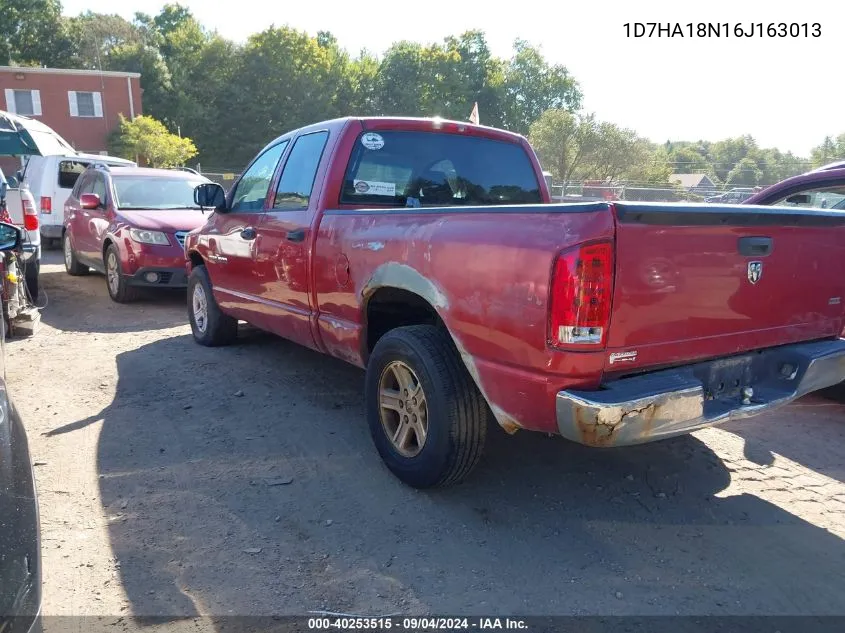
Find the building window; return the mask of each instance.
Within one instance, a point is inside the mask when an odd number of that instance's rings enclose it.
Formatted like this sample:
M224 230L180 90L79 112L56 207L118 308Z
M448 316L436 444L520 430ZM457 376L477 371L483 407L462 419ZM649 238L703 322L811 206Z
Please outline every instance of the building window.
M40 116L42 113L41 109L40 90L33 90L5 89L6 105L6 110L11 113L26 116Z
M68 94L71 117L83 117L90 118L94 117L99 118L103 117L102 98L100 92L91 92L69 91Z

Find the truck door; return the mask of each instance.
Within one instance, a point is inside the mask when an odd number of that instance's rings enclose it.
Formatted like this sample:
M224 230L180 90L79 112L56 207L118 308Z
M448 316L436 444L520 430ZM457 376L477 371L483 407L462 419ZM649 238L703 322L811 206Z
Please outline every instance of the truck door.
M309 322L313 309L310 299L309 271L313 238L311 227L317 204L317 196L312 196L317 173L329 135L328 131L317 131L300 135L295 141L284 165L272 198L258 228L257 254L255 270L261 289L261 299L273 315L266 324L267 329L306 346L316 347Z
M225 213L216 213L213 218L206 257L206 264L218 303L241 319L258 322L264 311L259 299L263 291L260 283L254 272L254 267L257 250L257 230L264 212L270 186L282 155L288 144L288 140L284 140L264 150L254 159L233 187L230 200L230 210Z

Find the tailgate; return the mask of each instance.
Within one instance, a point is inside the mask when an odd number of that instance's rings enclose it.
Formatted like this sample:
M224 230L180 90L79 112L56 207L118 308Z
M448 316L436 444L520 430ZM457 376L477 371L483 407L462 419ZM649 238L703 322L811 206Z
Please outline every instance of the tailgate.
M606 365L608 372L629 371L683 363L796 342L836 336L842 331L845 302L845 213L752 206L628 204L616 203L616 272Z

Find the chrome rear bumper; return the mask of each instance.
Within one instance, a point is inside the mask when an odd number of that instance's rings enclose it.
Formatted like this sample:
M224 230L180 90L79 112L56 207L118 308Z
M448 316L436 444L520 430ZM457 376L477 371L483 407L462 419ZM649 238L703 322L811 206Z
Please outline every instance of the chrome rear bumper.
M616 380L595 391L564 390L558 393L556 399L557 424L561 435L576 442L592 446L622 446L644 443L688 433L701 428L763 413L787 404L805 394L845 381L845 340L837 339L791 345Z

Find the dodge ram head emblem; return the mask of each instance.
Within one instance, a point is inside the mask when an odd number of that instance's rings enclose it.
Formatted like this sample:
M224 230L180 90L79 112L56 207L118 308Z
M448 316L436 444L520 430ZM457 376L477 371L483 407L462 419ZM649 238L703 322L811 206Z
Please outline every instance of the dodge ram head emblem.
M752 261L748 262L747 271L747 278L751 284L756 284L760 279L762 275L762 262L758 261Z

